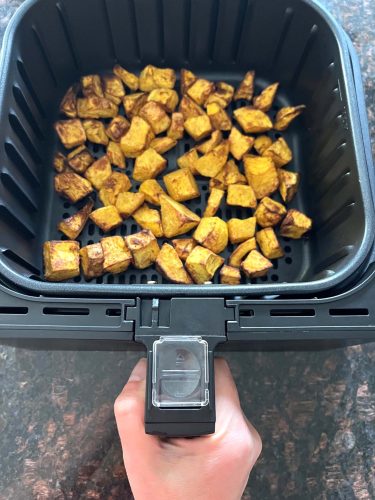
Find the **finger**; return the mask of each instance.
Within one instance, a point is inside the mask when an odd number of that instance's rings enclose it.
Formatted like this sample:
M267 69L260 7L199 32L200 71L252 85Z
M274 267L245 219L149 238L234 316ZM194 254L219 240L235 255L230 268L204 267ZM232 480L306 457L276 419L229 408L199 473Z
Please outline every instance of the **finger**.
M215 388L216 410L216 416L217 428L224 426L228 419L232 418L233 413L238 413L240 408L241 408L237 388L228 364L223 358L215 358Z

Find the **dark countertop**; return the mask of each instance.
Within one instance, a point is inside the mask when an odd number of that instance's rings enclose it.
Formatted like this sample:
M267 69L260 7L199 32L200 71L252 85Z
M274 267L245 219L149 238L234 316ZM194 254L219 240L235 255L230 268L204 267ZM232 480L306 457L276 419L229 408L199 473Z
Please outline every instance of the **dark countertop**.
M375 498L375 343L342 349L313 352L264 352L234 353L226 355L234 372L245 412L258 429L263 439L263 454L253 473L244 498L255 500L272 498L309 499L353 499L370 500ZM126 352L69 352L37 351L0 347L0 375L1 387L0 410L0 499L24 500L33 499L105 499L132 498L126 478L113 416L113 401L125 382L139 354ZM375 145L375 3L371 0L325 0L324 3L344 26L355 44L361 60L373 141ZM22 0L0 0L0 25L1 35L11 16Z

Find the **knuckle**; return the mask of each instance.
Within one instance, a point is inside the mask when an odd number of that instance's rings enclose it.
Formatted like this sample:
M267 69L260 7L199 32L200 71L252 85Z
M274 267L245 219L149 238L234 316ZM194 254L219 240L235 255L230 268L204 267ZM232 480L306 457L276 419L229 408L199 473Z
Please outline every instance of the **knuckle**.
M138 402L134 395L128 394L124 391L123 393L116 398L114 405L114 411L116 416L120 416L125 417L129 415L133 414L138 407Z

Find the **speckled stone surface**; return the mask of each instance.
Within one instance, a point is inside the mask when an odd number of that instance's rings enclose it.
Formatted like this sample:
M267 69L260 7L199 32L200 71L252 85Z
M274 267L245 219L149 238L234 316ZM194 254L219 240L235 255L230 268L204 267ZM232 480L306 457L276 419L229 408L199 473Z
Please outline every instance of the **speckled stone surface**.
M258 429L263 439L263 454L253 473L245 495L245 499L264 500L271 498L306 499L352 499L371 500L375 498L375 344L330 351L299 352L232 353L226 356L234 372L245 412ZM122 463L121 452L113 416L113 402L139 355L125 352L68 352L33 351L0 347L0 498L8 500L51 499L123 499L132 498ZM371 0L327 0L323 2L344 26L354 42L361 61L373 142L375 138L375 3ZM1 34L21 0L0 0L0 28Z

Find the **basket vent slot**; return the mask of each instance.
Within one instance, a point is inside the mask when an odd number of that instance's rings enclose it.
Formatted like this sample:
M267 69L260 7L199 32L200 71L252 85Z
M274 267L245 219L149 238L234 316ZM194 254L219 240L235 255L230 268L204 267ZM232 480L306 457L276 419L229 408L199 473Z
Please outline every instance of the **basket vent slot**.
M252 309L248 309L240 307L239 312L240 317L253 317L254 315L254 310Z
M69 316L87 316L91 313L90 312L89 308L72 308L47 307L43 308L43 314L48 315Z
M40 101L36 93L29 77L26 71L24 64L21 60L17 60L17 67L19 72L22 79L37 108L42 117L45 118L45 113Z
M270 312L270 316L275 317L311 317L315 316L315 310L313 309L271 309Z
M2 306L4 307L0 307L0 314L9 315L24 315L28 314L28 308L26 307L8 307Z
M28 122L33 131L39 140L44 140L44 136L40 128L38 123L33 114L28 104L24 95L19 87L13 84L13 93L15 100Z
M13 131L17 136L22 144L30 155L34 162L41 164L41 159L35 147L26 131L15 114L10 113L8 117L11 127Z
M368 316L370 311L366 308L343 308L341 309L330 309L328 313L332 316Z
M117 317L121 316L121 308L110 308L106 310L106 315L112 317Z

